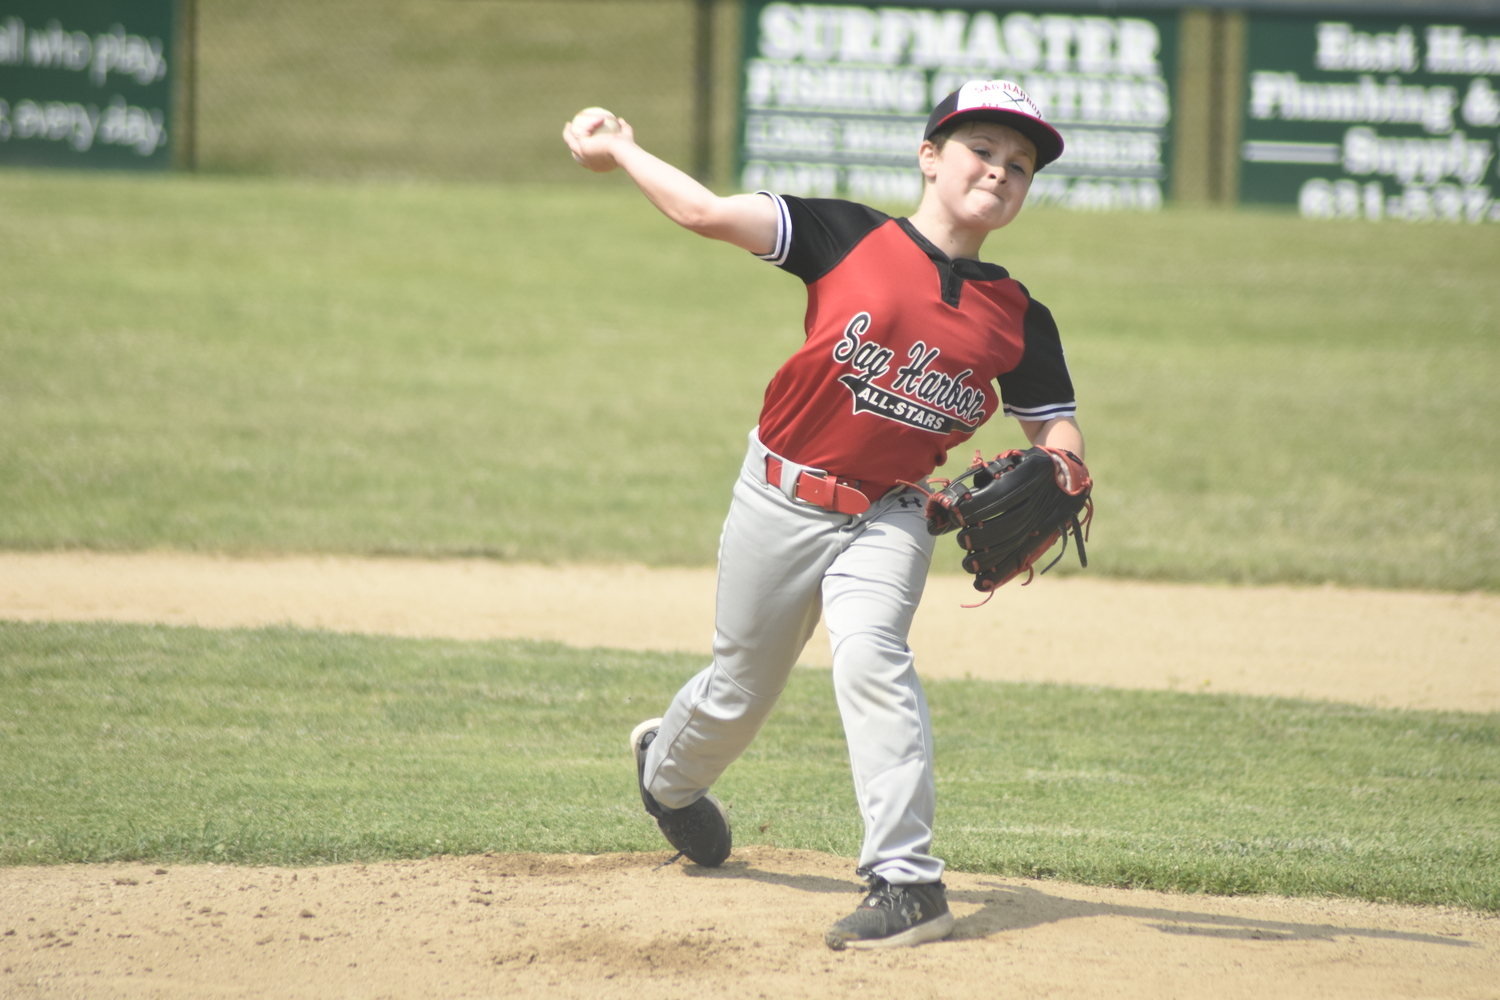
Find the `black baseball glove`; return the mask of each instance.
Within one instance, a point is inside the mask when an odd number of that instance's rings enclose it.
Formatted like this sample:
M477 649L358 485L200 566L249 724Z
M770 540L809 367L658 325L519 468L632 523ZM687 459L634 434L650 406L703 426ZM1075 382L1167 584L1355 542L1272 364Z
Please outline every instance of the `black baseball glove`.
M1065 548L1041 572L1045 573L1065 555L1068 534L1074 536L1081 565L1086 566L1086 527L1092 518L1091 480L1085 464L1071 453L1061 449L1034 447L1004 452L988 463L976 454L976 464L929 496L926 511L928 531L935 536L957 529L959 545L967 551L961 566L975 575L975 589L989 594L1022 573L1029 573L1027 584L1035 575L1034 563L1062 537Z

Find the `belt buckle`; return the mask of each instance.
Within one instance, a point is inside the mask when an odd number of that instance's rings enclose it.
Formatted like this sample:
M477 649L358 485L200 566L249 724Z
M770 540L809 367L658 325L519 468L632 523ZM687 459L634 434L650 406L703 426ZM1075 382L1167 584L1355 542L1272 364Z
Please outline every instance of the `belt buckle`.
M855 487L841 482L832 474L820 477L804 471L799 477L795 491L797 498L832 512L849 515L857 515L869 509L870 500Z
M836 477L829 473L826 477L819 477L810 472L802 472L798 479L795 492L798 499L826 509L835 509L838 486Z
M869 498L857 488L857 481L842 481L832 474L818 475L810 471L801 471L792 493L796 500L833 512L850 515L862 513L870 508ZM766 463L766 478L769 485L780 488L782 484L783 463L774 456L768 456Z

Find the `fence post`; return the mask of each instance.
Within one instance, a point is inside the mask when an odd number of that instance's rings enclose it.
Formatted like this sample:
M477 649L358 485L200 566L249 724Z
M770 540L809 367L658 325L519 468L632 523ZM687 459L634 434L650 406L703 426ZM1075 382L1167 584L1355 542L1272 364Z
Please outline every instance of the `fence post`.
M714 0L693 0L694 8L693 137L692 174L701 181L709 182L712 170L711 154L714 64Z
M1214 112L1212 96L1214 73L1213 59L1214 15L1212 11L1200 8L1185 8L1180 13L1178 61L1173 113L1175 120L1173 136L1172 197L1180 203L1201 204L1210 201L1213 193L1209 165Z
M195 172L197 168L198 103L197 98L198 34L198 0L178 0L177 43L175 52L177 84L174 146L178 169Z
M1246 19L1244 11L1239 9L1227 9L1216 12L1214 51L1218 59L1214 71L1217 91L1215 105L1212 109L1216 152L1212 188L1213 201L1231 206L1238 201L1239 172L1244 82Z

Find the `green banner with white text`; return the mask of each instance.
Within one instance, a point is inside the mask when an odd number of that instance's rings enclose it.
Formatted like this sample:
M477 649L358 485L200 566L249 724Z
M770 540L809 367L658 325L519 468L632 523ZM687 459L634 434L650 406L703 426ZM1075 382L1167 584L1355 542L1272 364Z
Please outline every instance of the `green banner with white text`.
M1500 137L1500 20L1466 21L1445 18L1252 15L1248 27L1240 195L1242 202L1294 204L1304 217L1411 221L1500 222L1500 204L1497 200L1497 141Z
M1023 86L1066 140L1065 156L1036 175L1028 201L1082 209L1157 210L1167 187L1178 13L1158 9L1138 14L957 4L943 8L749 1L746 5L739 181L744 189L819 196L840 195L880 203L916 203L923 184L915 160L927 117L937 102L970 79L1009 79Z
M171 134L172 78L170 67L175 8L175 0L0 0L0 163L16 165L160 169L172 166Z

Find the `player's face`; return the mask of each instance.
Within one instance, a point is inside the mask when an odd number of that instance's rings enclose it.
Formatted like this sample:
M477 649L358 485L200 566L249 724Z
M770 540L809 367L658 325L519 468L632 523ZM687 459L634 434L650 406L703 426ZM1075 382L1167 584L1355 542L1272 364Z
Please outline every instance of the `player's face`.
M932 181L933 194L956 223L963 227L992 230L1000 228L1012 221L1021 208L1031 183L1036 157L1035 145L1018 131L1002 124L980 121L962 125L939 151L929 143L924 143L918 155L923 171Z

